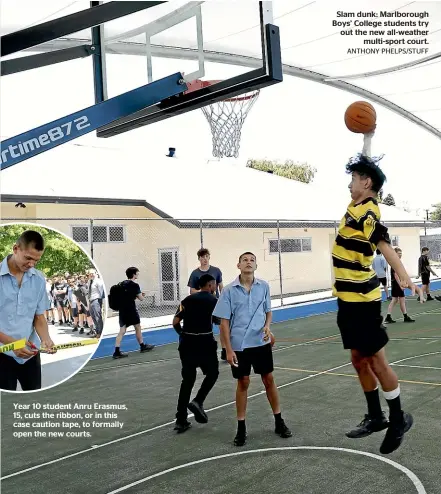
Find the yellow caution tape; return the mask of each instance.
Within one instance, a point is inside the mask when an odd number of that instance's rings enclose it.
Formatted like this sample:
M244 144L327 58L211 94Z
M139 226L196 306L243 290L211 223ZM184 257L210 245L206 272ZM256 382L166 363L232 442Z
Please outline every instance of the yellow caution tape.
M88 345L98 344L100 340L96 339L89 339L85 340L81 340L76 342L59 344L54 346L51 350L54 351L80 347ZM26 345L27 341L24 337L24 339L18 340L11 343L0 346L0 353L18 350L24 348ZM52 351L43 347L39 350L42 352L50 352ZM29 349L33 350L32 348Z
M0 346L0 353L5 353L5 352L18 350L24 348L26 345L26 340L24 337L23 339L15 341L11 343Z
M85 340L81 340L76 342L59 344L52 347L52 351L54 350L61 350L73 348L80 347L88 345L98 344L100 340L96 339L89 339ZM51 350L42 347L40 350L42 352L50 352Z

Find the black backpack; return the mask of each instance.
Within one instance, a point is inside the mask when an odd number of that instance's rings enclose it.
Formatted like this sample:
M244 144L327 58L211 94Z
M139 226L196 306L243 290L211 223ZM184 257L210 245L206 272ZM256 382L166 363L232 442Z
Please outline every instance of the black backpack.
M120 310L122 305L125 298L126 290L122 282L114 285L110 288L110 292L108 296L108 302L111 309L116 311Z

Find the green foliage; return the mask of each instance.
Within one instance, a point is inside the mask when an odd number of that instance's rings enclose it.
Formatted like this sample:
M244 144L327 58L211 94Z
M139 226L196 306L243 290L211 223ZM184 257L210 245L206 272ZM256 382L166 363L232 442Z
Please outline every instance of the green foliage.
M2 260L8 255L12 253L13 246L23 232L31 229L42 234L45 242L45 250L41 259L36 267L48 277L67 272L71 274L77 274L84 273L86 270L94 267L85 253L72 241L55 231L38 226L22 224L17 224L13 225L0 226L0 260Z
M441 203L438 203L433 205L434 209L435 207L435 211L431 212L430 215L430 219L434 221L438 220L441 221Z
M383 204L391 206L395 206L396 204L394 199L392 195L390 194L388 194L384 199L382 202L383 202Z
M307 163L297 163L292 160L285 160L284 164L276 161L262 159L264 160L250 159L247 162L247 167L266 172L271 171L276 175L305 183L311 183L317 170Z

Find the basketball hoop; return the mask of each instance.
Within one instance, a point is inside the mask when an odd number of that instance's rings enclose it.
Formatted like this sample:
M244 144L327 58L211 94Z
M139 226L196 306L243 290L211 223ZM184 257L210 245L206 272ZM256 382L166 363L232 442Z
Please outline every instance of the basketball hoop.
M203 107L202 110L210 126L212 135L213 155L218 158L231 157L238 158L239 152L242 127L247 116L258 97L260 93L259 89L254 91L220 101ZM207 81L197 80L192 82L187 83L189 92L207 87L222 81L215 80Z

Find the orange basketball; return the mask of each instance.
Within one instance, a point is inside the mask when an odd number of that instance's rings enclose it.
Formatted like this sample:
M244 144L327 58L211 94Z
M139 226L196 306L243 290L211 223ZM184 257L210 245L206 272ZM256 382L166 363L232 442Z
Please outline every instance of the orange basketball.
M374 130L376 123L376 112L373 106L369 103L365 101L356 101L349 106L345 111L344 120L347 127L351 132L365 134Z

